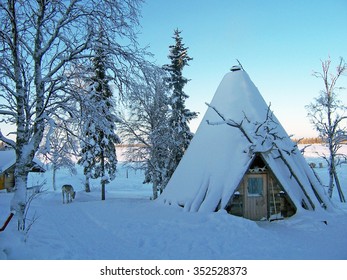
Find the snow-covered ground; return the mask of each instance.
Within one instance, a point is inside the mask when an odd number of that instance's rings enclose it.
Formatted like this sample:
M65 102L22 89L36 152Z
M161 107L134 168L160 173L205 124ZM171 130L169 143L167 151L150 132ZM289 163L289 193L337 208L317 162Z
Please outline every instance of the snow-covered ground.
M229 215L222 211L215 213L188 213L177 207L172 207L150 200L152 186L142 184L143 176L141 172L128 169L128 178L126 178L127 168L120 165L117 178L107 186L106 201L100 201L100 190L96 181L92 181L92 193L83 192L82 175L79 169L78 175L71 175L63 170L58 173L58 186L67 183L72 184L77 192L76 199L70 204L62 204L61 190L53 191L51 187L51 172L31 177L31 184L36 184L46 180L45 191L32 200L28 216L36 219L27 234L20 240L16 237L16 221L12 220L6 230L0 233L0 259L90 259L95 260L114 259L137 259L144 260L177 259L249 259L347 259L347 206L338 202L338 197L335 191L333 201L336 207L322 216L311 212L301 216L295 215L289 219L273 222L255 222ZM13 193L0 192L0 227L9 213L9 204ZM324 162L313 152L314 148L322 152L322 147L315 145L307 149L305 156L309 162ZM347 165L338 168L346 196L347 194ZM326 169L324 164L322 168L316 168L317 173L326 181Z

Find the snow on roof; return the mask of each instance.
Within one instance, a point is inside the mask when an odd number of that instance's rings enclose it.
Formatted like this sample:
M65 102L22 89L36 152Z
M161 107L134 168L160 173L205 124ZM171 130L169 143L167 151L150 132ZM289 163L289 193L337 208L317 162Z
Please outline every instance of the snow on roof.
M0 153L0 174L8 169L14 165L16 161L16 157L15 150L11 149L7 149L9 150L1 150ZM33 170L36 170L40 172L45 171L45 169L44 165L39 159L35 158L33 160L33 167L32 165Z
M15 151L11 149L9 150L4 150L0 151L0 174L5 171L13 165L14 165L16 160Z
M188 211L213 211L219 208L224 208L246 172L257 151L261 154L276 177L292 199L297 208L301 208L303 199L311 210L318 207L322 201L316 199L316 195L323 197L323 189L304 159L274 115L271 118L273 122L262 126L263 132L254 133L255 128L267 119L269 108L258 90L245 71L233 71L226 74L222 80L189 147L160 198L164 203L181 205ZM269 127L284 139L277 141L278 149L270 152L264 152L271 147L271 141L258 141L266 138L266 131ZM213 108L226 118L242 124L253 143L251 144L239 129L226 124ZM282 158L279 158L278 150L281 150ZM287 154L287 150L293 153ZM323 200L325 204L330 203ZM294 178L292 172L296 174ZM251 148L254 152L250 153Z

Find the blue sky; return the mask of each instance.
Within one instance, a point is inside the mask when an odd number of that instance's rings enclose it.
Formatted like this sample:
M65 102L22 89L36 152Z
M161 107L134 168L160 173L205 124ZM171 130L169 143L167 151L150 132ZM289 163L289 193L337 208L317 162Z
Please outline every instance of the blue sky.
M184 70L184 76L191 80L184 89L190 97L186 105L191 110L200 112L200 118L192 123L192 131L196 128L206 110L205 103L211 100L222 78L236 62L239 59L268 104L270 101L273 111L289 134L293 134L297 137L307 137L316 135L307 117L306 105L313 101L323 87L322 81L312 76L312 72L321 70L321 61L331 57L334 66L342 55L347 61L347 0L316 1L306 0L265 0L261 1L251 0L146 0L142 8L141 28L139 38L140 45L149 45L149 50L155 55L154 59L160 66L169 62L167 57L170 45L174 43L172 38L174 29L182 30L183 41L189 49L189 55L194 58ZM343 78L340 85L347 87L347 78ZM346 100L347 92L344 92L340 99Z

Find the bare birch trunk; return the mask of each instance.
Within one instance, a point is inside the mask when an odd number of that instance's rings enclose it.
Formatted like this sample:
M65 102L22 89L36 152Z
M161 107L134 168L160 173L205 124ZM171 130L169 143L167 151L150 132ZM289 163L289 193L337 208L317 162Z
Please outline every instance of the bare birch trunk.
M91 191L90 188L89 177L87 176L85 176L85 192L90 192Z
M25 115L26 101L26 90L24 86L24 79L23 81L19 44L19 33L16 12L15 2L9 2L9 10L12 17L11 24L12 25L11 34L13 41L12 55L13 61L15 80L15 90L16 94L15 97L17 105L16 108L16 113L17 117L16 122L17 129L16 150L15 180L15 193L11 201L11 211L14 210L18 220L18 231L24 231L25 227L24 214L26 206L26 192L28 172L26 169L27 156L23 154L26 147L27 140L26 113Z
M15 214L17 218L18 224L18 230L20 231L24 231L25 229L25 219L24 215L26 207L27 185L26 187L27 183L28 172L21 166L17 166L15 169L15 187L16 189L13 197L11 201L11 211L15 211Z
M152 191L153 189L153 200L157 199L158 197L158 186L156 178L153 182Z
M329 178L328 193L329 198L333 198L332 197L334 186L334 158L332 152L330 151L331 154L330 154L328 170L329 174Z
M52 182L53 190L56 191L56 171L57 171L56 167L53 166L53 177Z

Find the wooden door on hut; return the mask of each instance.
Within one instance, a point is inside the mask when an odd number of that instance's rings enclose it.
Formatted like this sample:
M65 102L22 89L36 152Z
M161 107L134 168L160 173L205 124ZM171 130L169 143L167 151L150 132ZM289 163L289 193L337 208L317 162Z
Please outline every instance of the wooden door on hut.
M267 219L268 213L267 208L268 210L267 201L267 175L264 173L258 174L247 174L244 178L243 182L244 194L244 202L243 217L252 220L258 220Z
M279 182L274 174L266 163L261 155L256 155L247 171L230 199L226 209L230 214L243 217L248 219L257 221L262 220L273 220L280 219L294 215L296 211L296 209L293 202Z

